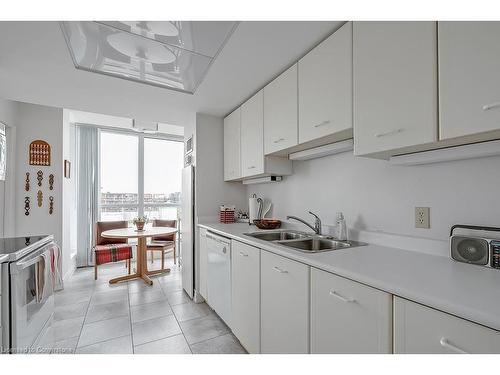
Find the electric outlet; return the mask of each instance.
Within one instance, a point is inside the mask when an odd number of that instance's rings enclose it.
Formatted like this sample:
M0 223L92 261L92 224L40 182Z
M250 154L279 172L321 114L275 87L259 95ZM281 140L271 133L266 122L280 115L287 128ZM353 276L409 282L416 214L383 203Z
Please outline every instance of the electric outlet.
M416 228L420 228L429 229L430 227L430 208L428 207L415 207L415 226Z

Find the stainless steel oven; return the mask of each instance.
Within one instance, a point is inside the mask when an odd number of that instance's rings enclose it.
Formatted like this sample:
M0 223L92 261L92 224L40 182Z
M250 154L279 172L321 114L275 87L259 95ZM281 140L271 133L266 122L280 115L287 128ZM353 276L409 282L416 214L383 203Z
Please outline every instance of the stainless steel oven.
M53 343L51 326L53 317L54 307L53 282L51 277L43 277L43 293L40 293L40 279L38 280L40 269L50 267L50 264L44 264L42 268L39 263L44 261L44 256L54 244L52 236L39 236L10 239L0 239L3 243L4 253L10 249L8 261L2 263L2 315L2 352L19 353L38 353L48 351Z

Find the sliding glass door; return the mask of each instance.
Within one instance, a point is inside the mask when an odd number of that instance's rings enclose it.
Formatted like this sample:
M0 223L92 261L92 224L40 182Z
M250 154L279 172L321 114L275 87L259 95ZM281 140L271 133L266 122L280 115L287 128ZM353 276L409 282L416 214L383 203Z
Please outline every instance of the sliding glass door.
M183 155L183 142L149 138L144 137L144 214L150 219L177 219L180 202L181 187L182 181Z
M99 167L100 183L99 217L101 221L125 220L130 221L135 217L144 215L151 219L177 219L179 215L183 158L183 143L180 141L139 134L101 130Z

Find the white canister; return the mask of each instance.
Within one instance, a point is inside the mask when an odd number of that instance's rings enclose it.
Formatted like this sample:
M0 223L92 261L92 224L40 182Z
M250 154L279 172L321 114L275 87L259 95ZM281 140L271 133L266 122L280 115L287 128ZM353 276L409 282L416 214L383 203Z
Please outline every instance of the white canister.
M259 204L257 200L259 199L254 194L253 196L249 198L249 220L250 224L253 224L253 221L257 219L258 219Z

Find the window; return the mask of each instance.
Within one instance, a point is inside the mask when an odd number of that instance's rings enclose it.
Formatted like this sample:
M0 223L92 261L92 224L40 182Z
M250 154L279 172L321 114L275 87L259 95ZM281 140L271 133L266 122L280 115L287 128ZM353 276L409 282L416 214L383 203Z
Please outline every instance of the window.
M121 133L107 132L102 131L100 138L100 220L104 221L123 220L131 220L138 215L138 185L139 170L138 165L138 137Z
M183 143L181 142L150 138L144 138L144 212L147 217L151 219L177 219L180 200L182 178L183 158Z
M151 219L177 219L179 215L183 160L183 142L160 138L146 137L142 134L130 134L122 132L104 131L100 131L100 193L99 216L101 221L125 220L130 221L136 216L144 215Z

